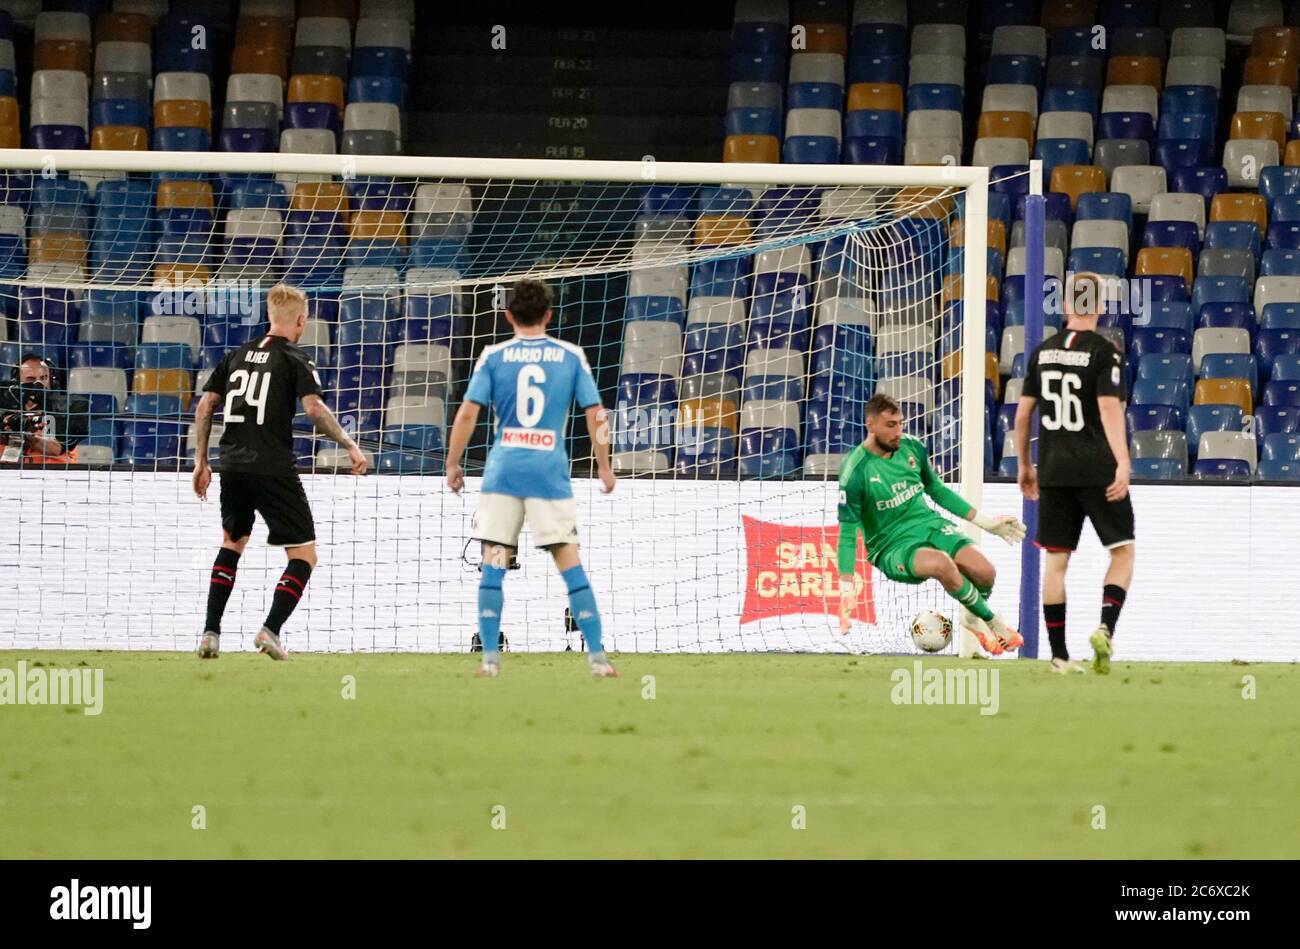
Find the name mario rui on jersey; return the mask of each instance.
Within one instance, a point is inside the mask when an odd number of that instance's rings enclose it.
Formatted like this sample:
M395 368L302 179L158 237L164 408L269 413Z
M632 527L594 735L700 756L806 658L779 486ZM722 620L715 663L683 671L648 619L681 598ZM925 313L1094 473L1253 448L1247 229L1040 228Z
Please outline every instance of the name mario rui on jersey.
M504 349L500 354L503 362L510 363L563 362L567 351L558 347L533 347L515 346Z

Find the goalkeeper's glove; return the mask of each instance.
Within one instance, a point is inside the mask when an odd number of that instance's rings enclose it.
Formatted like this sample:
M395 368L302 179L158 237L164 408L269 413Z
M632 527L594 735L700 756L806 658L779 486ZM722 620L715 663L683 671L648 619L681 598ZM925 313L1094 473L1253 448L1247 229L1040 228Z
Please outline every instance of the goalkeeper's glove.
M1013 545L1023 540L1026 535L1026 527L1020 520L1011 515L1000 515L994 516L978 513L971 519L974 524L985 531L1000 536L1008 545Z

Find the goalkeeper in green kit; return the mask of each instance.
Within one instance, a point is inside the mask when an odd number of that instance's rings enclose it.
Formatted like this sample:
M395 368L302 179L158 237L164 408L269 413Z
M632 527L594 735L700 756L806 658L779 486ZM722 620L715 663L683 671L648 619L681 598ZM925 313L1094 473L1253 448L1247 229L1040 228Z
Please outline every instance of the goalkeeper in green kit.
M1022 646L1022 637L991 610L986 601L994 584L996 569L961 527L943 517L926 502L924 494L948 512L1014 544L1024 539L1026 528L1015 516L984 516L940 481L931 467L922 441L904 434L901 406L889 396L877 394L866 403L867 438L844 460L839 473L839 523L838 564L842 593L840 616L841 633L847 633L855 600L856 532L862 529L868 561L890 580L917 585L931 578L939 581L950 596L967 609L963 623L986 651L994 655Z

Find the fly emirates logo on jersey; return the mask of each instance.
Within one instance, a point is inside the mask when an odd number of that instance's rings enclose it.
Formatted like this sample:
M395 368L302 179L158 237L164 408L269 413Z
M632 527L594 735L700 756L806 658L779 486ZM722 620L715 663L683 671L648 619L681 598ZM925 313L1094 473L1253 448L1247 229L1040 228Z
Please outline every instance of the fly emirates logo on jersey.
M837 563L838 527L806 527L767 523L742 515L747 554L747 570L744 602L740 619L741 624L789 614L808 613L839 616L841 591ZM855 585L857 594L852 619L870 624L875 622L870 573L859 539Z

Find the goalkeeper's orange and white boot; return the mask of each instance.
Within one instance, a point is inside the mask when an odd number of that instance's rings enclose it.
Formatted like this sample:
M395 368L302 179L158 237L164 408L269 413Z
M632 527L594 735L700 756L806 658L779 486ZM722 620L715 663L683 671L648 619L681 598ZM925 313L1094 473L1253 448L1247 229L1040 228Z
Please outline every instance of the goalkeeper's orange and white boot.
M993 634L1000 642L1004 651L1011 651L1020 648L1023 644L1023 638L1019 632L1007 626L1000 616L996 613L987 624Z
M966 612L963 622L963 627L975 637L982 649L992 655L999 655L1004 651L1004 647L999 639L994 634L986 622L973 614Z
M256 635L254 639L254 645L261 652L274 660L281 661L290 659L287 651L281 643L278 635L263 627Z

